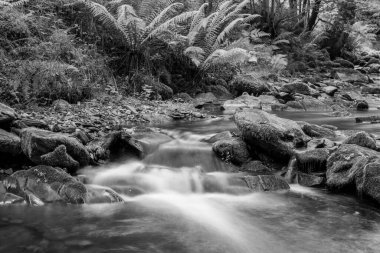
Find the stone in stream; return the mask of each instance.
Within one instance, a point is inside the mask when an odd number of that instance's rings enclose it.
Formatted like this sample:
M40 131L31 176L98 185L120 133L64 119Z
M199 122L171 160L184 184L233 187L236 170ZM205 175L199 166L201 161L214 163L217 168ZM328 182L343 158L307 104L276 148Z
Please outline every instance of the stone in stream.
M380 116L370 116L368 117L356 117L355 120L356 123L361 123L365 122L374 123L380 123Z
M26 128L21 131L21 147L24 153L30 160L36 164L42 164L59 167L64 167L72 171L78 169L78 167L88 165L90 161L90 155L86 148L77 139L61 133L56 133L34 128ZM59 159L59 155L63 154L64 159ZM65 148L59 147L63 145Z
M368 196L379 204L380 204L380 186L379 182L380 170L380 153L370 149L351 144L342 144L329 158L327 164L327 185L331 191L338 192L347 192L355 194L365 197Z
M264 93L264 92L268 92L270 91L267 84L262 80L249 75L239 75L234 77L234 78L230 83L230 89L235 96L239 96L245 93L253 95L258 96Z
M17 117L15 110L14 110L8 106L2 103L0 103L0 128L8 129L11 124Z
M244 94L232 100L228 100L223 103L222 108L225 112L226 113L234 113L237 109L244 108L258 109L262 109L262 104L260 99L256 97L248 95L249 94Z
M304 151L306 152L301 152L296 154L297 164L297 168L302 172L308 173L315 172L325 172L327 168L326 169L327 160L330 154L328 149L324 148L319 148L319 149Z
M331 75L332 75L333 78L340 80L344 82L355 83L368 83L368 77L367 77L358 71L353 69L339 68L337 68L333 70Z
M336 136L335 132L332 129L309 123L301 121L298 121L297 123L301 128L305 134L311 137L324 138L335 138Z
M242 138L252 150L259 153L263 153L275 159L279 162L282 161L287 161L295 155L295 149L301 147L305 147L307 143L311 138L306 135L295 121L284 119L260 110L241 109L237 111L234 116L235 122L241 132Z
M322 88L323 92L324 92L330 96L334 96L334 95L338 90L338 88L334 86L329 86Z
M247 162L250 158L250 154L248 150L247 146L244 141L243 141L239 138L230 138L232 139L228 139L220 140L214 143L212 147L217 156L227 163L231 162L236 165L240 165Z
M108 134L98 139L91 141L86 147L92 156L93 160L97 162L101 160L105 161L111 159L119 158L123 156L130 155L140 158L144 156L144 150L140 143L139 143L129 134L123 131L116 131Z
M369 109L369 105L368 102L367 102L364 100L359 100L361 101L357 101L356 104L356 109L359 111L365 111Z
M33 205L42 205L45 203L61 201L67 203L80 204L85 203L86 199L87 191L85 186L61 169L43 165L39 165L28 170L17 171L9 177L4 180L4 184L7 191L11 193L24 198L29 203Z
M21 147L21 139L16 135L14 133L8 132L2 129L0 129L0 154L1 162L4 163L4 161L8 160L21 159L19 158L24 156L23 155Z
M281 87L280 91L282 92L289 93L297 93L305 95L311 95L311 93L310 89L308 85L302 82L292 82L294 83L285 84Z
M87 192L85 203L89 204L100 203L113 203L124 202L124 201L120 195L116 192L110 188L108 187L96 185L85 185Z
M149 154L155 151L161 145L168 142L172 141L174 139L169 136L163 133L149 129L141 129L143 130L136 131L131 135L136 141L143 149L144 150L144 154Z
M275 171L272 169L266 166L260 161L256 160L257 161L250 161L246 163L241 166L241 171L249 173L251 175L272 175Z
M343 144L355 144L359 146L371 149L376 150L377 146L376 145L376 140L369 134L363 131L362 131L352 135L345 140L344 140Z
M233 138L233 136L231 132L229 131L225 131L214 135L208 139L204 140L206 142L210 143L214 143L221 140L225 140Z
M194 100L194 104L195 108L201 109L205 104L210 104L216 102L218 100L213 93L209 92L207 93L201 93L196 96Z

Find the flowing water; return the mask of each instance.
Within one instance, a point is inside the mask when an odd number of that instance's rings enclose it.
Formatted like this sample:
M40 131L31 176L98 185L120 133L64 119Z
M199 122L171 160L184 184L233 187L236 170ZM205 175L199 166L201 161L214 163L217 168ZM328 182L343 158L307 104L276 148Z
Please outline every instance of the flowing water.
M210 253L333 252L380 252L380 214L379 210L352 197L330 194L323 190L292 185L290 192L266 193L249 193L242 187L231 182L231 168L217 159L211 150L211 146L202 140L216 133L227 130L234 130L235 126L228 115L221 119L188 123L179 123L164 127L166 132L175 139L160 146L142 161L131 160L98 168L83 171L92 183L112 187L124 197L126 203L112 204L99 204L76 206L49 205L41 207L13 206L0 206L0 252L89 252ZM329 118L323 114L291 113L280 116L317 123L323 123L335 125L343 129L364 129L376 134L379 130L378 125L364 124L356 125L352 119L344 120ZM211 185L205 186L204 179L211 181Z

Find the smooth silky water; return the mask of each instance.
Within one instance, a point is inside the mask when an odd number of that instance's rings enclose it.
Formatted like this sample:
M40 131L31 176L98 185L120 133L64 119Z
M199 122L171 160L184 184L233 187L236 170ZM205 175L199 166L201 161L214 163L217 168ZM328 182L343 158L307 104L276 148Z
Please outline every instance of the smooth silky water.
M230 168L217 159L213 153L210 145L201 141L216 133L227 130L235 130L235 126L228 115L220 119L188 123L177 123L162 128L175 139L162 145L142 161L127 161L98 168L83 170L92 183L112 187L124 197L125 203L116 204L74 205L48 205L41 207L15 206L0 206L0 252L95 252L204 253L327 252L380 252L380 214L379 210L352 197L341 195L333 195L321 190L292 185L290 192L268 193L250 193L236 187L231 191L228 178ZM332 124L344 129L364 129L376 134L379 130L378 124L355 124L352 119L343 119L329 118L322 113L295 113L289 114L283 113L279 116L322 124ZM212 178L217 190L209 192L201 181L206 176Z

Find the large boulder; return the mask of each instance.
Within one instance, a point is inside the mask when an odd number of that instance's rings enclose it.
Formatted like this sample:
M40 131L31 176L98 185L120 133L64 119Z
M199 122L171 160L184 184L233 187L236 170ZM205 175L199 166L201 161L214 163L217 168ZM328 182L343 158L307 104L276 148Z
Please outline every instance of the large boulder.
M0 103L0 128L8 128L13 121L17 118L17 114L16 114L15 110L14 110L8 106L2 103Z
M376 141L372 136L367 133L363 131L362 131L354 134L347 138L343 143L346 144L355 144L359 146L371 149L376 150Z
M302 82L295 82L291 83L285 84L281 87L280 91L282 92L291 93L297 93L305 95L311 95L311 91L308 85Z
M22 155L21 144L21 139L16 135L10 132L8 132L2 129L0 129L0 155L2 163L3 163L4 159L6 159L10 157L18 157Z
M90 155L86 148L76 138L60 133L56 133L34 128L26 128L21 131L21 148L24 153L33 163L66 168L70 170L74 170L80 167L88 165L90 161ZM62 160L60 158L62 154Z
M90 142L86 147L90 153L94 162L96 162L108 160L113 160L128 155L140 158L144 157L144 150L141 144L136 141L132 136L127 133L123 131L118 131L109 134L105 136Z
M261 109L262 109L262 106L261 101L259 98L245 94L244 94L232 100L228 100L223 103L222 108L226 113L234 113L237 109L242 108Z
M220 157L223 161L227 162L231 162L236 165L240 165L246 162L250 159L250 155L247 146L244 141L243 141L239 138L232 138L230 139L220 140L214 143L212 147L217 156Z
M358 179L363 177L363 173L365 168L368 164L376 162L380 162L380 158L379 153L373 150L351 144L343 144L328 158L327 165L327 185L331 190L336 191L341 191L356 192Z
M85 186L61 169L43 165L39 165L28 170L23 170L15 172L11 176L4 180L4 184L7 192L23 197L28 203L35 205L42 205L45 203L61 201L60 202L78 204L86 203L87 191Z
M257 152L265 154L279 161L288 161L291 157L295 155L295 149L299 147L304 147L310 139L309 137L305 135L301 128L295 121L284 119L260 110L242 109L244 110L238 110L235 115L235 122L242 134L243 139L251 149Z
M362 172L357 176L356 180L356 184L357 192L360 197L366 197L376 201L379 205L380 203L380 163L376 162L372 163L370 163L365 166Z

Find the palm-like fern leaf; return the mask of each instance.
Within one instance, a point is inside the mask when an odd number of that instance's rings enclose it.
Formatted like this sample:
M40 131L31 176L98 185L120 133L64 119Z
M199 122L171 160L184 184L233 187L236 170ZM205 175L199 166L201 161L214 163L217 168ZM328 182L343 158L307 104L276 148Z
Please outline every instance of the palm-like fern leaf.
M147 27L147 31L150 31L157 27L160 24L166 21L174 16L184 7L182 3L174 3L170 5L163 10L162 10L160 14L155 17L152 21Z

